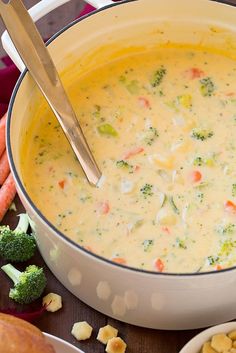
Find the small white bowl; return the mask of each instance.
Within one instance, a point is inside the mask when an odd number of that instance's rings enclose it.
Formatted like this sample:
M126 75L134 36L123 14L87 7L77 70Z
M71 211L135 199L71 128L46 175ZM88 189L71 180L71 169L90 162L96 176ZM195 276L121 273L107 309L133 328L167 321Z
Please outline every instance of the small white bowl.
M236 321L232 322L230 322L214 326L207 329L203 331L190 340L181 350L179 353L200 353L202 347L205 342L210 340L212 336L218 333L228 333L231 331L236 330Z
M57 353L84 353L84 352L67 342L59 338L49 334L45 333L44 334L45 336L47 341L53 346L56 352Z

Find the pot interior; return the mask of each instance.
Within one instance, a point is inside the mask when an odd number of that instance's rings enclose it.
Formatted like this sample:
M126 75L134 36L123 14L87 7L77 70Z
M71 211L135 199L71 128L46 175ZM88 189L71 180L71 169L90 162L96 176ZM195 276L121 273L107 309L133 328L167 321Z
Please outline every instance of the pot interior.
M49 44L49 49L60 74L66 90L81 76L100 66L123 57L166 46L185 46L200 48L207 48L219 53L223 53L236 59L236 41L235 37L236 27L236 9L230 6L205 0L196 0L191 3L187 0L176 1L136 0L109 7L104 10L98 11L91 15L70 25L54 37ZM8 149L13 169L18 182L18 187L25 192L23 187L21 169L23 161L19 157L23 138L27 132L31 119L45 102L33 81L28 73L24 73L19 80L11 101L10 116L10 122L8 126Z

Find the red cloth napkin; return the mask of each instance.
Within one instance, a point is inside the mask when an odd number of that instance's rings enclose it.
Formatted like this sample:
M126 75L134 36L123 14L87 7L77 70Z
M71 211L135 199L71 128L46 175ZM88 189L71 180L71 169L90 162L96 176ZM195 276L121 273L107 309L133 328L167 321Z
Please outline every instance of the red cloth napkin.
M5 57L0 60L4 63L5 67L2 69L0 69L0 83L1 81L0 90L0 117L4 115L4 114L7 110L9 101L14 87L17 80L20 74L19 70L17 68L14 64L9 57ZM86 5L80 14L79 17L83 16L94 10L94 9L91 5Z

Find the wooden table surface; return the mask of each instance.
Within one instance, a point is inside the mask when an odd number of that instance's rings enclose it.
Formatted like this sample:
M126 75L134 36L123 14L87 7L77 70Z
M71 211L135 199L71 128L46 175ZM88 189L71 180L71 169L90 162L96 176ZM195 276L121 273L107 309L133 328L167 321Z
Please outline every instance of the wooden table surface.
M112 319L100 313L89 307L78 299L62 286L46 266L39 253L28 262L44 266L48 282L45 293L52 292L60 294L63 299L63 308L59 311L55 313L45 313L33 323L43 331L54 335L64 339L78 347L86 353L101 353L105 351L104 346L96 340L96 335L100 327L108 323L115 327L119 330L120 335L126 342L128 346L127 353L178 353L184 344L201 330L177 331L164 331L141 328L126 324ZM65 18L72 18L76 16L78 12L71 13L76 9L81 9L82 1L76 2L69 8L70 14L65 14L66 6L61 10L61 14L58 18L57 14L48 18L47 22L44 21L42 25L44 35L52 34L52 27L55 23L58 28L65 24ZM82 343L76 341L70 332L74 322L86 320L94 329L92 338ZM18 311L26 308L16 305L8 298L8 294L11 283L2 271L0 271L0 309L9 308L17 308ZM13 227L17 222L17 214L24 210L18 198L16 198L17 212L9 211L1 224L8 224ZM42 304L40 299L26 309L30 309L37 308ZM32 0L25 0L28 6L38 1ZM221 1L236 5L236 0L230 0L226 1ZM0 259L0 267L4 264Z

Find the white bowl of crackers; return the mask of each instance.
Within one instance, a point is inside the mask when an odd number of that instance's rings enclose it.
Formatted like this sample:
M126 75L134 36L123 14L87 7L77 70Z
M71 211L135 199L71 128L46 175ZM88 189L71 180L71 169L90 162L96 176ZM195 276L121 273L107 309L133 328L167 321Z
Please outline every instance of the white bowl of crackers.
M232 322L229 322L208 328L197 335L186 344L179 353L236 353L236 321Z

